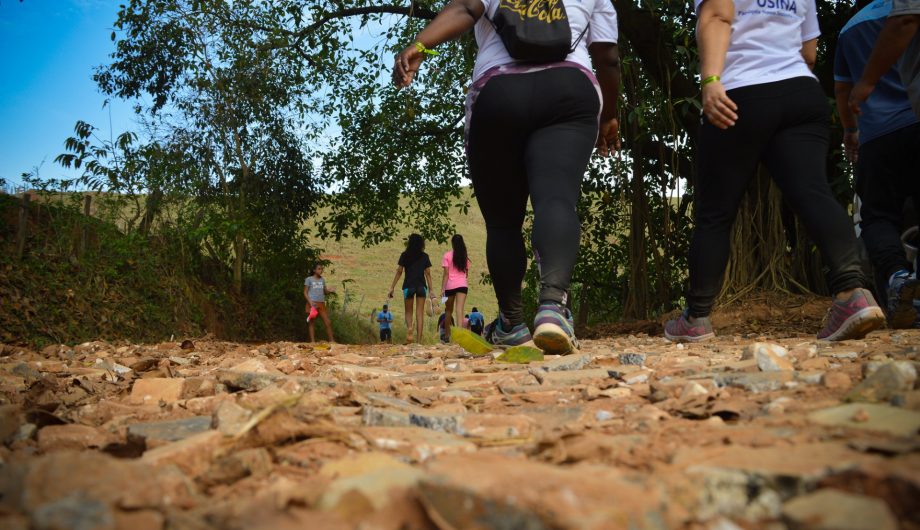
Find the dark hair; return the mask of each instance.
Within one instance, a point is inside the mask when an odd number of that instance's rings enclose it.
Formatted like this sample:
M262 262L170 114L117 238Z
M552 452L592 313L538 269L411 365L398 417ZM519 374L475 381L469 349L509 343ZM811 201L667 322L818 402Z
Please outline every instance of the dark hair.
M462 235L456 234L452 237L451 241L453 252L453 257L452 259L454 267L461 272L466 273L468 269L468 256L466 247Z
M406 251L404 252L406 264L412 264L420 258L424 251L425 246L425 242L421 235L414 233L409 235L407 240Z
M320 262L315 262L311 270L311 273L315 274L317 268L320 267L324 267L324 263Z
M475 305L472 309L472 312L478 312L477 306L476 308Z

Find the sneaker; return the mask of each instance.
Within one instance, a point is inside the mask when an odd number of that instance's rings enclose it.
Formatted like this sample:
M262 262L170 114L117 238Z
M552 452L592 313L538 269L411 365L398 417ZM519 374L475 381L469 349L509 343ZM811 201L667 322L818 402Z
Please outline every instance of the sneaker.
M664 326L664 334L667 339L674 342L697 342L707 340L715 337L713 330L711 321L709 317L691 317L687 307L678 318L667 321Z
M913 303L915 296L920 293L920 283L915 279L911 278L905 270L903 273L894 275L889 283L887 290L887 311L889 326L895 329L900 329L913 327L917 314L914 308Z
M574 333L574 327L572 315L569 309L552 302L540 304L535 320L534 344L548 354L565 355L576 352L579 346Z
M522 323L512 327L510 331L503 330L501 317L499 317L484 327L484 337L486 341L501 348L508 348L525 344L533 340L530 332L526 324Z
M858 288L846 301L842 302L835 299L829 311L824 329L818 333L817 338L821 340L835 341L861 338L873 330L881 328L885 322L885 315L877 304L871 292L866 289Z

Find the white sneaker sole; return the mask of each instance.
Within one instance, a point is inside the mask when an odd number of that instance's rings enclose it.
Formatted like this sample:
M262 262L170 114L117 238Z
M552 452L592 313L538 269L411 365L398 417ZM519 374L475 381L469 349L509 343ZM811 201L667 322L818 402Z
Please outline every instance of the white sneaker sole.
M578 350L576 346L568 335L560 326L549 323L544 323L537 327L533 335L533 340L536 346L544 351L544 353L558 355L565 355L577 352Z
M670 335L666 330L664 333L665 338L673 342L692 342L690 343L700 342L712 339L715 337L715 333L713 332L698 336L674 336Z

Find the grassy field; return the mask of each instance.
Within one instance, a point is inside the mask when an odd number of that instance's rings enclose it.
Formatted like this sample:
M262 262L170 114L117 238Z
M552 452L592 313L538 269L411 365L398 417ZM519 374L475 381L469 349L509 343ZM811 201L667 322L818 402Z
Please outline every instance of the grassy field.
M405 239L413 231L407 227L395 234L392 241L368 248L363 248L360 241L352 239L317 241L317 245L324 249L323 257L332 262L325 272L328 285L336 287L341 303L346 288L350 299L347 311L369 316L375 307L379 312L382 305L387 302L386 297L395 274L399 255L405 248ZM480 283L482 275L487 272L485 257L485 246L486 236L484 223L475 200L467 215L455 212L451 216L459 234L464 237L472 264L469 274L470 280L470 291L465 307L466 314L475 306L490 319L497 314L497 305L492 287ZM430 241L426 245L426 251L432 262L431 275L434 284L439 291L441 285L443 270L440 264L444 253L450 249L450 243L440 244ZM397 339L404 337L405 329L403 322L404 309L399 290L402 282L401 278L394 292L394 298L390 303L396 325L394 330ZM427 319L426 330L434 330L433 319Z

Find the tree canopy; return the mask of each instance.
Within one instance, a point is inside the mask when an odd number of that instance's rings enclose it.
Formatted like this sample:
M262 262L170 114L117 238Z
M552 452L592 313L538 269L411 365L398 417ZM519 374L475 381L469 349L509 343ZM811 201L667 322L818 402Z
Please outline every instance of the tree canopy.
M146 201L144 219L158 218L187 227L202 247L231 268L237 287L242 289L246 267L305 255L318 238L358 237L368 246L389 238L396 226L410 225L428 238L444 242L453 231L448 213L472 206L459 189L467 181L463 143L463 107L476 50L471 33L438 48L439 54L427 59L412 89L397 91L388 83L393 57L444 4L445 0L238 0L129 0L119 11L112 36L117 48L109 63L98 67L95 77L101 90L111 96L139 101L138 112L150 126L143 145L123 144L133 152L100 172L87 166L87 176L116 189L115 182L133 177L153 200ZM692 7L685 1L612 0L618 13L623 74L621 115L623 150L614 160L592 160L579 209L583 227L582 249L574 280L580 319L620 316L647 317L675 307L681 301L692 218L695 147L700 108ZM822 290L818 257L790 219L783 220L780 197L765 178L752 184L748 214L735 228L748 236L754 248L735 258L725 287L728 295L751 287ZM850 13L848 4L818 1L822 27L830 43ZM80 128L61 161L71 164L93 152ZM836 151L828 158L834 181L845 198L849 176ZM823 44L817 72L830 93L828 46ZM184 197L169 215L157 197ZM317 234L304 233L304 219L319 216Z

